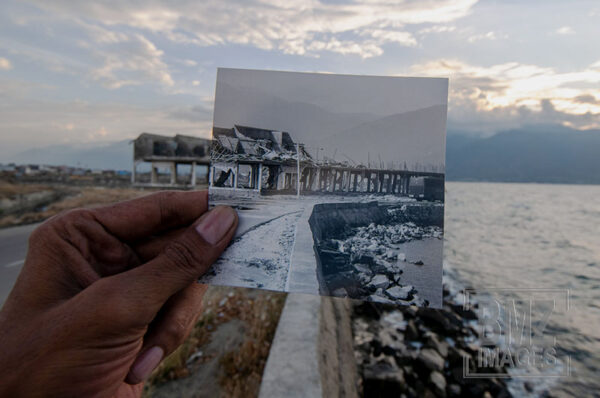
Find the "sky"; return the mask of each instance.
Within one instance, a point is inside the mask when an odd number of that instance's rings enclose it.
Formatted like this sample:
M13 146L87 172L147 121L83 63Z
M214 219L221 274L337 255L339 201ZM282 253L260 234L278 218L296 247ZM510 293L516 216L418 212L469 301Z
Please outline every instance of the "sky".
M30 148L57 144L88 145L133 138L143 131L171 135L177 133L209 137L217 67L267 69L331 73L433 77L450 77L448 129L486 136L496 131L532 124L560 124L579 129L600 128L600 45L598 41L600 5L597 1L519 0L406 0L402 1L282 0L212 1L174 0L169 2L132 0L82 2L38 0L20 1L4 0L0 5L0 158Z
M294 143L300 143L312 157L323 156L368 166L371 160L381 162L391 168L403 167L400 160L413 169L425 166L429 172L444 166L445 150L446 110L448 94L448 79L438 78L391 77L289 72L218 68L213 122L215 127L230 128L238 125L287 132Z

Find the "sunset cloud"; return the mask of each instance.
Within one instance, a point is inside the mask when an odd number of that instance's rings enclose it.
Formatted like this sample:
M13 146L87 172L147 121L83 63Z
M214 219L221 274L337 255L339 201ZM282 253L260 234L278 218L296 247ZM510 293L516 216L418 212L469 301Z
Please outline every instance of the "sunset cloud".
M0 58L0 70L8 70L12 69L12 65L10 61L8 59L1 57Z
M600 82L600 61L578 71L568 72L557 72L554 68L512 62L484 67L450 59L441 59L414 66L410 70L424 76L446 76L450 78L450 108L470 109L481 113L502 112L506 115L520 116L525 112L543 112L551 106L554 117L559 119L552 121L577 126L576 116L587 116L580 119L579 127L600 127L600 93L596 88ZM560 120L560 114L564 116L564 120Z
M478 0L406 0L400 3L391 1L377 0L362 2L333 3L310 0L271 1L261 0L231 2L182 0L174 7L169 8L162 3L154 1L142 2L127 1L117 2L103 1L91 3L63 1L33 1L39 6L62 16L80 19L93 20L104 27L124 26L141 31L159 33L173 42L207 46L230 44L250 45L265 50L280 50L290 54L317 55L322 52L353 54L366 58L382 55L384 44L393 43L403 46L416 46L417 40L406 28L411 25L430 23L446 23L468 15ZM121 40L109 33L105 40L114 41Z

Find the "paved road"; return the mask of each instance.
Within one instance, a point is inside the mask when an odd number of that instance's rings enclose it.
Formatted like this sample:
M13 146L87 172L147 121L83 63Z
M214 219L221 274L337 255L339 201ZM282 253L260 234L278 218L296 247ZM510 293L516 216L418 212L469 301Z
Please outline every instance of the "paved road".
M10 228L0 229L0 306L3 304L13 286L22 267L26 255L28 238L30 234L39 224L32 224Z

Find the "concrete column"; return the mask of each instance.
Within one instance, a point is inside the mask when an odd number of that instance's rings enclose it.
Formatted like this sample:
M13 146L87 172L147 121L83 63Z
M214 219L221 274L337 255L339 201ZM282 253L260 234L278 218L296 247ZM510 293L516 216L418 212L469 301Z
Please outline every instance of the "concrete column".
M131 184L135 184L136 182L137 161L134 160L133 162L132 171L131 180Z
M367 180L367 193L370 193L371 187L371 173L370 171L365 173Z
M135 143L134 141L132 147L133 151L133 155L132 160L133 158L133 163L131 179L131 184L135 184L136 180L136 171L137 163L135 155Z
M170 165L170 183L171 185L175 185L177 182L177 163L173 162L171 162Z
M190 182L192 187L195 187L196 185L196 162L192 162L191 169L191 180Z

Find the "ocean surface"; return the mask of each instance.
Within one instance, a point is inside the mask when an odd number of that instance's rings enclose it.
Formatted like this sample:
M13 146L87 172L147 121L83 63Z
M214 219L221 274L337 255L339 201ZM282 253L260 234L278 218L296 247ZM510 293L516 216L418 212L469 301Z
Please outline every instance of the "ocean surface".
M600 186L578 185L479 183L446 182L445 246L444 250L445 270L463 286L480 290L487 288L542 288L569 289L570 307L564 316L551 316L547 330L556 335L558 356L571 358L571 376L557 379L531 379L536 388L530 395L536 396L544 390L550 390L553 396L598 396L600 392L598 373L600 366Z

